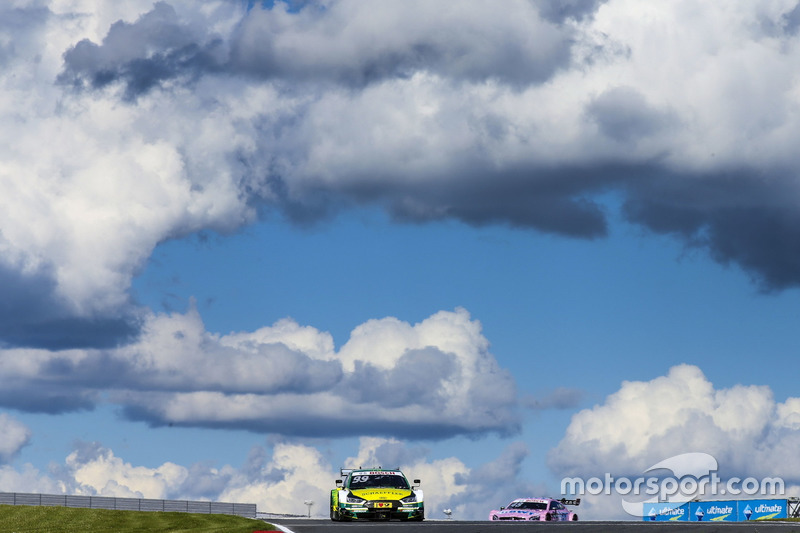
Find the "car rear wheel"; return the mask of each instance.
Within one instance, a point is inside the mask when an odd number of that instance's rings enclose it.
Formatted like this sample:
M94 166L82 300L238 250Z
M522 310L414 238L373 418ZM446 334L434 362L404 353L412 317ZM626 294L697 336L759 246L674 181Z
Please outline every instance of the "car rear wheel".
M551 514L547 513L545 516L545 521L551 521L552 519L552 518Z
M577 514L573 514L572 519L570 520L574 521L578 521L578 516Z

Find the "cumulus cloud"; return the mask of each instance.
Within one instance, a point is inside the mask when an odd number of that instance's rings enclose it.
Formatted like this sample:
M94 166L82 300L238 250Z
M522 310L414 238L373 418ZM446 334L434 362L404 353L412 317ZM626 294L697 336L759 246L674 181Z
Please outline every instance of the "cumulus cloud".
M222 336L207 332L195 308L184 314L150 315L144 321L138 341L112 350L76 349L55 352L39 349L0 349L0 404L23 410L53 413L89 409L105 400L121 406L129 418L153 424L235 428L286 435L313 436L377 435L428 438L444 438L459 434L514 433L519 429L515 383L509 372L499 367L479 326L464 309L438 313L415 325L392 318L373 320L355 329L349 341L336 352L331 335L286 319L252 332L239 332Z
M165 499L188 478L188 471L185 467L172 463L166 463L156 468L150 468L132 465L115 456L112 451L95 443L82 443L66 458L65 467L75 484L75 494L121 497Z
M227 466L219 468L209 465L198 464L187 467L168 462L156 467L137 466L125 461L111 450L96 442L77 442L74 450L64 459L63 463L51 462L47 472L43 472L28 464L15 468L9 465L0 467L0 490L7 492L25 492L47 494L60 494L130 498L175 499L191 499L204 500L215 499L233 477L234 468Z
M607 231L607 213L597 194L618 193L627 220L707 251L716 262L742 266L767 291L800 284L800 211L797 207L798 69L800 58L797 4L780 0L749 3L598 1L510 1L501 11L486 0L469 0L450 7L420 0L406 2L339 0L280 3L166 1L24 0L0 5L0 258L0 405L35 412L90 409L105 397L125 408L128 416L154 423L246 428L254 430L351 435L368 425L376 435L441 436L515 430L513 381L497 366L477 323L464 311L439 313L414 326L391 318L366 322L337 350L328 334L287 320L256 331L219 335L206 331L197 313L156 315L133 302L129 286L159 243L208 229L225 233L257 220L259 211L274 210L299 223L311 223L354 205L379 205L403 222L454 218L474 225L498 223L578 238L601 238ZM723 444L707 444L732 466L743 465L736 443L762 443L753 465L774 465L780 449L794 445L789 428L796 429L797 401L776 404L764 388L743 387L718 392L691 371L679 368L656 384L684 404L669 384L683 380L705 409L684 408L696 433L679 432L681 442L702 445L706 421ZM657 425L631 444L608 438L591 451L597 466L616 455L621 468L643 468L624 462L649 450L671 450ZM575 405L575 392L556 392L537 401L553 407ZM729 415L745 397L768 422ZM604 433L580 415L573 420L589 435ZM571 472L570 460L557 451L553 466ZM595 442L571 432L562 444ZM306 425L291 423L296 412L309 413ZM375 394L370 382L392 390L392 395ZM640 418L621 419L634 434ZM17 437L8 449L12 456L25 441ZM366 420L356 427L346 409Z
M305 514L307 510L302 501L310 499L317 503L311 511L318 516L327 516L327 502L340 468L379 466L402 469L410 480L419 479L424 492L427 517L444 518L443 509L450 508L458 519L485 519L493 501L502 506L520 493L541 493L541 487L534 487L519 478L521 461L527 456L527 449L523 443L512 444L497 459L472 470L456 457L430 460L426 449L410 447L397 439L361 438L357 454L344 460L343 465L332 465L324 459L317 449L295 444L282 444L275 447L271 460L265 461L246 482L243 477L231 481L231 488L223 492L223 499L241 501L264 501L267 511Z
M25 464L24 466L18 469L10 465L4 465L0 466L0 491L7 492L20 492L50 494L60 494L65 492L65 485L56 479L41 471L29 464Z
M798 39L796 6L784 2L734 3L544 2L512 1L501 11L485 0L473 0L448 8L426 2L335 0L268 7L234 2L149 1L119 2L32 0L0 6L0 116L6 126L0 133L0 335L4 406L39 412L90 409L104 397L124 407L127 416L151 423L243 428L294 434L352 435L368 426L375 435L440 436L516 430L514 382L495 362L479 326L465 311L439 313L414 326L391 318L366 322L336 351L328 334L287 321L253 332L219 335L207 332L196 313L157 315L136 305L129 292L132 279L161 242L209 229L226 233L256 220L260 210L278 210L294 221L311 222L356 204L379 204L401 220L428 221L454 217L471 224L503 223L572 237L599 238L607 232L606 211L595 195L612 191L621 195L628 220L708 250L715 260L745 267L768 290L799 283L796 189ZM548 405L574 405L574 394L567 392L543 400ZM298 411L309 415L302 424L293 422Z
M428 517L445 518L441 510L450 506L459 519L484 519L489 505L482 495L500 496L506 504L514 489L530 487L518 478L520 461L527 453L523 444L514 444L497 459L473 471L457 458L428 459L428 450L408 445L396 439L362 438L354 455L345 459L343 464L331 464L328 456L315 447L291 442L276 442L270 449L260 446L254 447L244 465L238 468L208 464L180 465L168 462L155 467L137 466L126 461L99 443L80 442L61 464L52 464L47 474L25 464L20 470L7 466L0 467L0 491L23 491L53 494L99 495L113 497L206 500L257 504L259 512L304 515L308 512L304 500L313 500L312 515L326 517L329 496L342 467L375 466L401 468L411 480L421 479ZM505 469L502 476L498 475L498 468Z
M29 428L15 419L4 413L0 413L0 462L7 462L17 454L22 448L28 444L31 436L31 432Z
M388 79L407 78L420 71L428 71L450 78L480 82L490 79L521 85L547 80L569 57L570 33L542 18L538 12L524 1L513 0L505 10L498 11L492 3L484 0L473 1L467 6L443 6L416 0L402 4L381 0L366 9L357 2L328 2L322 10L313 5L297 13L289 13L284 4L277 3L275 10L253 10L234 34L232 64L252 74L273 78L313 81L322 80L350 86L360 86Z
M800 463L790 451L800 444L800 398L789 398L783 402L776 402L769 386L739 385L721 389L715 388L698 367L685 364L671 368L667 374L646 382L626 381L601 404L574 414L562 440L548 455L548 464L552 471L563 479L572 478L605 480L608 473L614 480L625 476L631 480L665 474L662 470L646 471L661 462L682 454L709 454L719 467L714 473L725 483L733 478L783 479L785 495L800 495ZM632 519L623 509L623 500L629 504L653 495L621 495L609 486L610 494L582 494L581 514L598 519ZM709 492L705 498L721 498L723 494ZM690 470L691 475L702 476L698 470ZM673 472L676 478L686 473Z
M523 463L529 455L528 446L522 442L513 442L504 449L497 458L470 470L459 472L453 479L454 484L460 490L444 492L450 496L443 502L443 507L453 510L453 518L481 520L486 519L490 510L505 506L514 499L522 497L556 497L558 493L542 482L536 482L526 478L522 472Z
M581 411L573 416L562 440L550 453L548 461L554 472L566 476L602 476L607 472L617 476L637 476L656 463L677 455L692 452L700 452L712 455L719 464L719 476L723 479L734 477L782 477L788 486L798 486L800 462L787 451L800 444L800 437L797 433L800 403L797 398L790 398L783 402L776 402L768 386L738 385L724 389L716 389L699 368L689 365L672 367L667 374L647 382L623 382L620 390L609 396L604 403Z
M208 28L194 21L181 20L172 6L165 2L156 2L150 11L141 15L133 24L121 20L114 23L99 45L86 37L64 53L64 68L57 78L58 82L79 90L97 90L116 84L124 85L123 99L130 101L158 86L163 86L177 78L185 84L205 72L215 69L226 55L221 37L209 32ZM220 15L219 7L214 13Z
M596 238L605 235L607 214L595 197L612 189L624 199L624 214L635 223L707 250L717 262L741 265L767 290L796 285L799 260L796 205L797 83L798 41L796 5L778 1L742 4L602 2L511 2L501 11L485 0L473 0L449 7L422 1L407 2L342 0L267 7L234 2L144 1L117 3L40 0L0 6L1 117L7 126L0 135L0 282L13 298L0 307L0 334L7 344L47 347L108 346L131 340L141 322L128 293L131 280L160 242L207 229L229 231L255 220L259 209L273 209L306 224L356 204L380 204L400 220L424 221L455 217L471 224L505 223L573 237Z
M331 489L335 486L333 481L339 477L339 467L333 467L317 448L296 444L281 443L275 446L272 457L254 469L239 472L232 479L220 496L223 501L250 501L259 502L259 509L266 512L302 515L307 513L308 509L303 502L307 500L315 501L314 515L326 516Z
M203 173L183 159L181 144L162 135L166 130L152 121L161 113L147 106L117 106L115 96L71 98L62 86L54 83L63 65L62 55L84 35L94 35L95 23L126 14L135 4L108 10L87 3L75 12L58 3L36 2L41 7L0 7L0 19L7 20L7 13L24 25L20 28L5 28L4 40L15 44L7 49L1 84L6 88L0 102L0 115L8 126L0 135L0 212L0 252L0 279L12 297L0 308L3 338L7 343L61 348L73 346L112 346L131 338L138 326L138 314L127 293L131 279L158 242L206 227L233 228L252 217L228 171L207 160ZM222 133L218 128L206 132L193 121L192 143L214 145L209 136ZM144 1L135 14L145 13L153 4Z

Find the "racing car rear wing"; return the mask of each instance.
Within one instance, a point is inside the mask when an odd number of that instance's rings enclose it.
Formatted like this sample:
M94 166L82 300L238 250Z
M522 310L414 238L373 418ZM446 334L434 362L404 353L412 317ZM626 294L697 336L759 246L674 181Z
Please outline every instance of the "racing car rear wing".
M566 505L577 506L579 505L581 500L580 498L574 499L569 499L563 498L559 500L562 504Z

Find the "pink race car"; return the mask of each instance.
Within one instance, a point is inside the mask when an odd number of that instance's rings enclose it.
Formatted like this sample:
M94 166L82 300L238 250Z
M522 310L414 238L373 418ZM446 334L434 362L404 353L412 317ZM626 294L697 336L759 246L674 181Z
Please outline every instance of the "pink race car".
M502 507L498 510L492 510L489 515L489 520L520 521L577 521L579 516L565 505L579 505L581 499L571 500L564 499L558 500L547 498L521 498L513 501L506 507Z

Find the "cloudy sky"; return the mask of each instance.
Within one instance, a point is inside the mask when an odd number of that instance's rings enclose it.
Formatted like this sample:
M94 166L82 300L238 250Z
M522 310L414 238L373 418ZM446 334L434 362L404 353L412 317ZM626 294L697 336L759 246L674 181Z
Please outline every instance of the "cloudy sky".
M603 0L462 0L312 0L286 3L233 0L10 0L0 10L0 490L255 502L261 511L305 513L308 498L324 516L327 493L341 466L397 465L424 482L430 518L451 507L456 518L480 518L517 496L558 495L561 477L638 473L668 456L698 451L715 455L723 475L782 476L792 491L800 482L800 410L795 370L800 263L800 7L796 0L741 2ZM590 499L581 511L584 518L621 517L622 508Z

